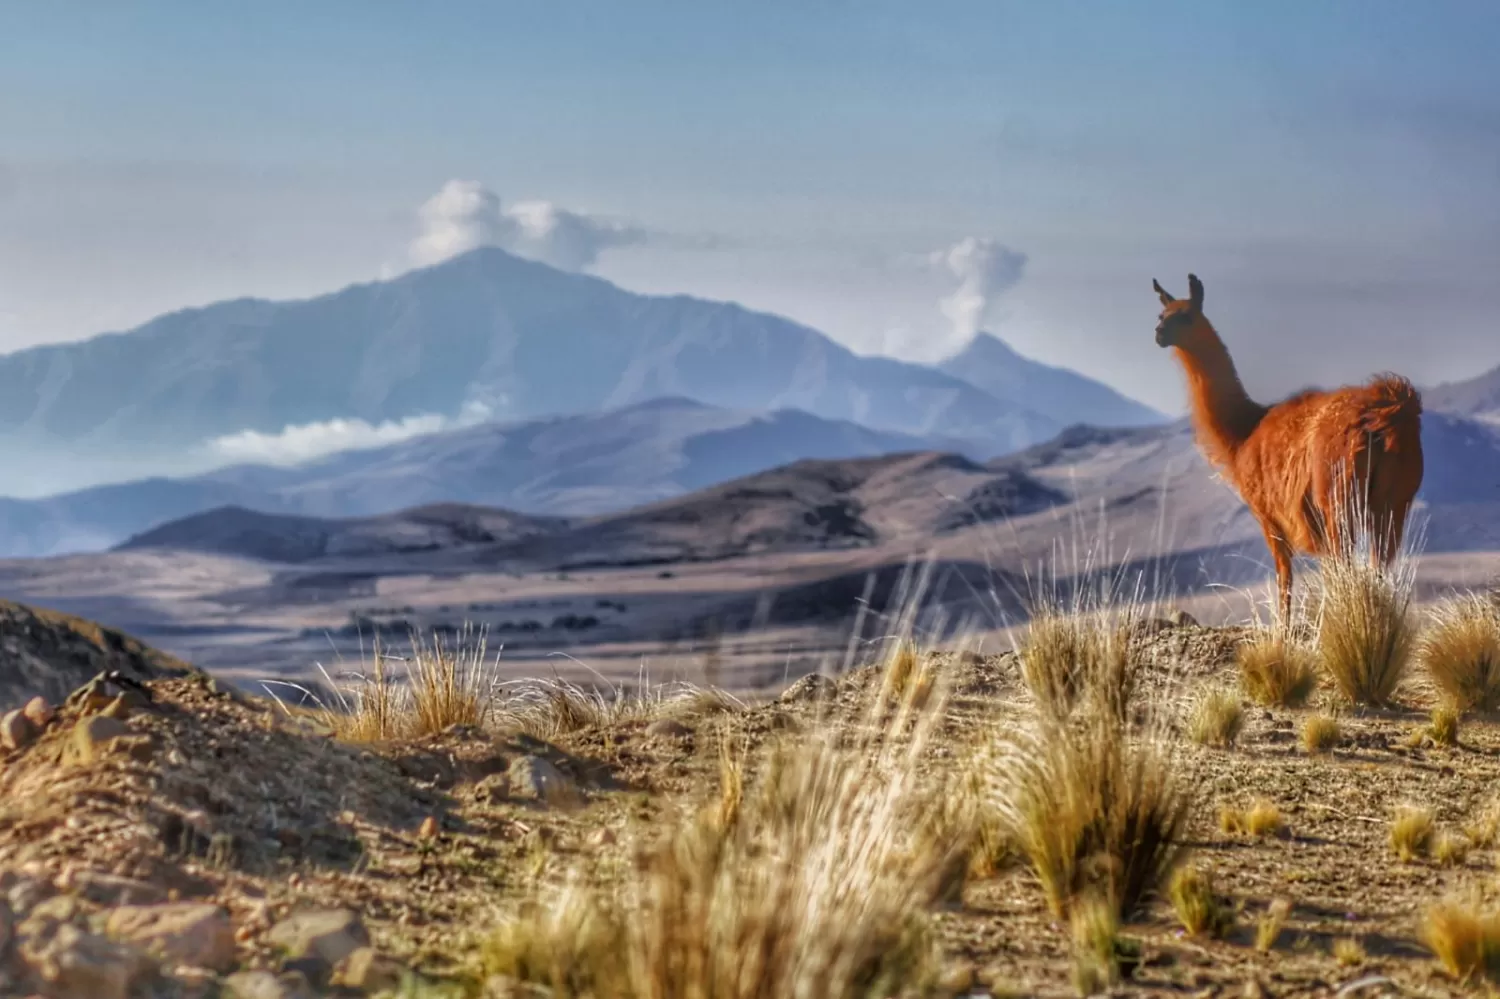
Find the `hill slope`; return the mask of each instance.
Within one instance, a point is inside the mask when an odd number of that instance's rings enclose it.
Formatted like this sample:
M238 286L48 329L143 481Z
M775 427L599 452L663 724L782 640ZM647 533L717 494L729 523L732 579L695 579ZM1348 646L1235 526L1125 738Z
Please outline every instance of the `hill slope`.
M1435 386L1423 390L1424 403L1427 409L1467 417L1489 417L1493 420L1500 420L1500 366L1472 379Z
M431 434L381 448L351 451L293 467L240 466L186 479L152 479L93 488L39 500L0 500L0 556L29 556L104 549L162 523L223 506L238 506L269 513L335 517L373 516L424 504L451 502L557 515L590 515L626 509L807 458L837 459L935 448L959 448L963 443L876 430L787 409L768 413L722 409L683 399L662 399L608 412L509 424L489 424Z
M1009 400L1057 421L1059 425L1090 424L1097 426L1133 426L1167 423L1166 416L1100 383L1070 370L1044 364L1022 356L995 335L980 332L962 351L938 365L940 369L997 397Z

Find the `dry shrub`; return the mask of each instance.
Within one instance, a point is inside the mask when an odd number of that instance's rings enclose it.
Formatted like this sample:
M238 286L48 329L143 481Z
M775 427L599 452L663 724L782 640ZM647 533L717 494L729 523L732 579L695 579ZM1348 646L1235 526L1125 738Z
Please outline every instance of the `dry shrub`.
M1257 838L1282 835L1285 830L1285 823L1281 812L1275 804L1263 798L1256 798L1248 808L1242 810L1227 805L1221 808L1219 819L1220 828L1224 833L1247 835Z
M1470 593L1443 603L1433 610L1418 648L1418 660L1451 705L1460 713L1474 710L1488 712L1500 708L1500 607L1482 595Z
M1244 725L1244 712L1239 696L1233 691L1220 687L1211 687L1195 700L1188 721L1187 730L1190 738L1199 744L1223 748L1232 747Z
M1310 754L1328 753L1342 742L1342 732L1336 717L1320 713L1308 717L1304 723L1301 733L1301 743L1305 751Z
M1269 906L1266 912L1257 923L1255 949L1262 953L1268 953L1274 948L1291 913L1291 903L1285 899L1276 899Z
M1358 940L1353 938L1338 938L1333 942L1331 950L1332 955L1338 964L1343 967L1356 967L1364 963L1366 959L1366 953L1364 948Z
M1232 912L1215 893L1212 878L1194 867L1183 867L1178 870L1171 880L1169 892L1176 915L1186 931L1195 936L1207 935L1215 937L1223 936L1233 928L1234 917Z
M1303 706L1318 684L1315 669L1316 658L1310 649L1289 639L1281 632L1268 630L1238 648L1236 656L1243 690L1253 701L1264 706L1296 708Z
M1401 557L1389 568L1378 567L1370 561L1367 544L1363 540L1346 551L1324 560L1321 575L1321 602L1317 639L1319 659L1342 696L1352 703L1387 706L1409 668L1415 647L1416 629L1411 609L1415 564Z
M1031 726L1009 736L997 758L997 806L1007 835L1036 871L1053 914L1065 918L1076 899L1090 892L1111 903L1121 917L1127 916L1168 878L1184 855L1182 837L1194 800L1194 790L1170 739L1156 731L1132 731L1110 711L1092 711L1064 723L1042 716Z
M1449 974L1466 983L1479 978L1500 981L1500 915L1480 911L1476 903L1447 900L1433 906L1427 911L1422 930L1423 942L1430 948Z
M1435 831L1435 823L1432 811L1424 807L1403 804L1397 808L1389 828L1389 841L1393 850L1402 861L1409 862L1426 856L1430 849Z
M941 711L910 709L843 733L825 726L800 739L774 744L733 793L725 791L664 834L614 896L585 892L576 904L589 914L536 920L526 932L503 927L484 953L485 972L506 974L545 987L556 997L611 996L627 999L747 999L766 995L868 997L928 991L938 971L924 916L969 840L961 820L941 807L949 789L919 764ZM565 955L566 961L520 962L505 956L516 952ZM580 926L595 926L585 945L558 936ZM525 938L525 949L508 943Z
M1467 860L1471 842L1464 835L1447 830L1436 834L1431 843L1430 851L1432 859L1442 867L1456 867L1464 865Z
M1500 798L1482 807L1478 814L1465 825L1465 832L1472 845L1482 849L1488 849L1500 842Z

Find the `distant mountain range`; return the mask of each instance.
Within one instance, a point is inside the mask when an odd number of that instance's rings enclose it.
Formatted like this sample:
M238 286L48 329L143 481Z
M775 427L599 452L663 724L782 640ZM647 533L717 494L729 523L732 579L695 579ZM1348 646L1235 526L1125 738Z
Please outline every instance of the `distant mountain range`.
M1491 422L1500 422L1500 366L1471 379L1435 386L1423 391L1424 403L1428 409L1447 412L1456 415L1485 419Z
M286 428L339 419L381 423L430 414L456 418L466 407L483 406L495 419L511 421L610 409L676 395L729 409L759 411L793 409L886 432L981 441L996 451L1015 450L1051 437L1072 421L1066 396L1044 399L1044 412L929 366L853 353L810 327L728 303L634 294L596 277L565 272L486 247L424 269L303 301L236 300L167 314L129 332L102 335L82 342L36 347L0 357L0 455L90 461L129 455L153 461L204 448L207 441L246 430L275 435ZM1079 375L1069 386L1093 385Z
M793 410L761 412L728 410L685 399L660 399L617 410L508 424L487 424L430 434L380 448L350 451L292 467L238 466L183 479L158 478L101 486L38 500L0 499L0 556L30 556L103 549L161 523L222 506L235 506L273 514L338 518L376 516L411 507L442 503L473 504L535 514L577 516L619 511L800 460L853 458L942 448L986 459L993 451L973 442L878 431Z

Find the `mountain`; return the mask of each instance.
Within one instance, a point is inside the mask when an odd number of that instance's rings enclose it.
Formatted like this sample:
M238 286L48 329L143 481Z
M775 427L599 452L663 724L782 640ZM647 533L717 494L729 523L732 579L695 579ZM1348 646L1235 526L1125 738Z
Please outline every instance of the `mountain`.
M1500 420L1500 366L1471 379L1426 388L1422 391L1425 409L1467 417L1486 417L1493 421Z
M681 398L656 400L612 411L506 424L487 424L430 434L380 448L350 451L293 467L238 466L186 479L155 478L92 488L39 500L0 499L0 556L29 556L104 549L162 523L226 505L268 513L325 517L364 517L427 504L448 502L505 508L534 514L589 515L621 510L808 458L838 459L940 448L989 456L966 442L877 431L792 410L765 413L723 409Z
M1129 398L1104 384L1067 369L1046 365L1023 356L993 334L981 332L960 352L938 365L939 369L996 397L1008 400L1056 421L1060 425L1085 424L1103 427L1155 425L1167 422L1167 417L1145 405Z
M596 277L569 273L485 247L421 270L302 301L236 300L165 315L129 332L102 335L83 342L37 347L0 357L0 452L14 459L85 462L128 454L160 460L176 459L220 436L248 430L273 434L293 425L357 418L375 424L429 413L453 417L478 404L502 421L598 411L665 396L685 396L725 408L751 410L798 409L825 419L853 421L880 431L981 440L996 450L1013 450L1050 437L1060 429L1059 422L925 365L855 354L810 327L733 304L631 293Z

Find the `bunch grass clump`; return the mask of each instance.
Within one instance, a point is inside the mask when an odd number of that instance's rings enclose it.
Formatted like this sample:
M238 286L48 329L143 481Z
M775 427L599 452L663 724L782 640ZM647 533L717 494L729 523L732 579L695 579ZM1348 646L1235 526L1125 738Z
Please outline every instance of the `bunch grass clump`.
M1169 892L1175 912L1184 929L1191 935L1221 937L1233 929L1234 915L1215 892L1212 878L1195 867L1187 866L1178 869L1171 880Z
M1472 711L1492 712L1500 708L1500 605L1480 594L1470 593L1441 603L1431 612L1417 651L1418 661L1455 711L1461 714Z
M1281 631L1268 629L1237 649L1237 663L1242 686L1246 694L1256 703L1269 707L1297 708L1303 706L1317 686L1316 657L1308 647L1292 640Z
M1388 705L1407 673L1416 649L1416 623L1411 610L1414 581L1414 562L1399 556L1390 567L1379 566L1372 557L1368 531L1353 531L1352 542L1322 563L1317 648L1320 662L1343 698L1352 703L1382 707Z
M1113 611L1084 607L1065 609L1049 607L1030 620L1020 657L1023 679L1041 709L1056 718L1067 718L1084 692L1104 696L1115 709L1131 699L1137 679L1137 665L1131 655L1128 626Z
M1243 706L1239 697L1234 691L1216 686L1209 688L1195 700L1188 719L1187 732L1193 741L1202 745L1224 748L1233 747L1243 727L1245 718Z
M1328 714L1320 713L1309 716L1305 721L1301 731L1301 745L1308 754L1320 754L1330 752L1342 742L1342 730L1336 717Z
M1423 942L1429 947L1448 973L1465 984L1484 979L1492 983L1500 981L1500 914L1482 911L1477 903L1450 899L1434 905L1426 912L1422 929Z
M1432 811L1424 807L1412 805L1401 805L1396 809L1389 828L1389 841L1392 849L1403 862L1411 862L1427 856L1433 843L1436 827Z
M563 999L611 995L623 999L744 999L772 995L860 998L930 992L940 972L925 913L972 842L966 810L945 808L949 783L921 765L938 718L942 696L919 698L912 684L895 707L877 693L871 716L845 733L829 724L770 746L754 759L721 742L721 788L666 832L615 893L583 889L550 910L561 914L504 923L481 954L484 973L506 975Z
M1286 828L1284 819L1280 810L1275 804L1263 798L1257 798L1246 809L1238 809L1232 806L1224 806L1220 812L1220 829L1227 834L1240 834L1258 838L1283 835Z

